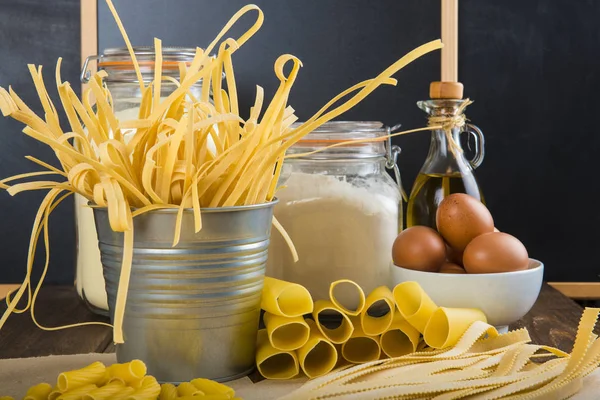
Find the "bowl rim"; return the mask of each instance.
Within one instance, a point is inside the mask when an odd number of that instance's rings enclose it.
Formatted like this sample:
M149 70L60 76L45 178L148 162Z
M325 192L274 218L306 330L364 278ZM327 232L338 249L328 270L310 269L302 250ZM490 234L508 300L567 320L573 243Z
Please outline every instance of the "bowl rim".
M394 267L399 269L425 275L435 275L451 276L458 277L455 279L475 279L473 278L463 278L468 276L471 277L484 277L505 276L509 275L512 276L519 275L534 274L539 271L544 269L544 263L536 259L529 258L530 264L533 262L539 264L536 267L523 270L494 273L464 274L458 274L438 272L433 272L414 270L398 266L393 264Z

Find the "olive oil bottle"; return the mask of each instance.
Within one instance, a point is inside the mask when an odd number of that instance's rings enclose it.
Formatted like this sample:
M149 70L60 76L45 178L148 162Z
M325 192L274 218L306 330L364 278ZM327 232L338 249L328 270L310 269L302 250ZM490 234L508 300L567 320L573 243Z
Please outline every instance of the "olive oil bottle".
M457 193L466 193L484 202L484 198L473 172L483 161L484 153L484 136L476 126L464 123L460 126L452 126L446 130L442 129L432 130L429 153L416 179L410 194L407 207L407 227L418 225L424 225L436 229L436 212L441 201L450 194ZM420 108L430 115L429 125L440 125L445 120L453 120L458 117L462 116L462 112L466 106L465 100L457 99L434 99L436 100L421 101L417 103ZM475 155L473 159L467 160L462 149L460 140L463 133L471 135L475 142Z
M473 174L465 175L458 173L448 175L419 173L415 181L414 186L408 201L407 214L407 226L423 225L436 228L436 211L442 199L453 193L466 193L476 198L485 203L484 198Z

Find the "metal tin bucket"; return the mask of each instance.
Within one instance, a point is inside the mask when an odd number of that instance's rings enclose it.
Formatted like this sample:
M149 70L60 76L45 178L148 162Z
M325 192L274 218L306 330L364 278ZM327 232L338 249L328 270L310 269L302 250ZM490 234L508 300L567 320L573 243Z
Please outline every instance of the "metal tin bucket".
M231 380L247 374L253 369L255 360L255 347L260 311L260 305L271 226L274 202L258 205L202 209L202 230L195 234L192 209L184 211L180 242L176 247L172 247L177 209L169 209L153 211L134 218L134 247L132 271L123 327L125 343L116 346L117 360L122 363L138 358L147 364L148 372L163 382L181 382L200 377L221 381ZM107 208L94 208L95 218L111 317L114 311L123 251L123 234L112 231L109 224Z

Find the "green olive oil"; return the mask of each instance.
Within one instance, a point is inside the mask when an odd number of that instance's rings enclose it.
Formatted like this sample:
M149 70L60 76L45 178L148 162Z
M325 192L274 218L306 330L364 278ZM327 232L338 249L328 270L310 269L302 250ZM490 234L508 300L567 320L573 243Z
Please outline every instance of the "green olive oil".
M449 175L420 173L416 179L408 201L407 212L407 227L418 225L423 225L436 229L436 212L439 205L442 200L449 195L455 193L465 193L470 195L485 203L483 196L473 174L463 175L459 173Z

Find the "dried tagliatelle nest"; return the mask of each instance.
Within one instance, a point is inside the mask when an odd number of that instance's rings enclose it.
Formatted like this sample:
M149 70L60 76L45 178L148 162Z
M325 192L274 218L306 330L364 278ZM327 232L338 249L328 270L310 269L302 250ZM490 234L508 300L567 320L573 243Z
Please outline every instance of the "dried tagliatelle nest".
M512 331L502 335L483 338L493 328L480 320L472 324L455 346L444 349L415 352L401 357L376 361L344 369L313 380L279 400L354 399L421 399L450 400L466 398L471 400L520 399L560 400L570 398L581 389L584 377L594 371L600 363L600 340L593 332L600 310L596 308L586 308L580 321L574 346L571 355L550 347L530 344L531 339L526 329ZM550 356L557 357L542 364L536 363L537 359Z
M142 98L137 120L121 121L115 116L111 92L102 84L107 72L101 71L92 76L87 90L78 98L68 82L61 81L59 60L56 70L56 86L70 126L66 131L60 125L57 109L50 99L42 78L42 67L28 66L44 110L43 118L35 114L12 89L0 89L0 109L2 113L24 123L23 133L53 148L60 163L60 169L33 157L27 158L43 167L42 171L14 176L0 183L12 195L31 190L48 190L36 215L29 246L26 277L0 320L0 328L27 290L30 304L34 304L41 282L32 295L30 279L37 240L41 234L48 254L48 216L59 203L72 193L78 193L100 208L106 206L112 230L124 233L124 255L114 314L114 341L123 343L122 325L133 254L133 217L159 208L178 208L178 222L174 234L174 246L178 243L183 209L193 209L196 232L202 229L202 208L248 205L269 202L274 198L286 150L312 130L343 113L361 101L381 85L393 85L397 82L390 77L418 57L443 47L439 39L420 46L391 65L376 77L357 84L338 95L300 126L290 127L297 119L288 103L289 94L302 64L298 58L285 53L276 60L274 68L280 86L268 104L261 88L257 86L256 97L247 120L240 117L232 55L256 33L263 23L263 13L257 6L248 5L235 14L213 41L203 50L198 47L191 65L180 64L180 80L162 76L161 41L155 40L156 59L154 81L144 84L134 51L111 1L106 1L122 33L138 77ZM257 13L255 24L237 39L223 38L239 18L249 12ZM164 100L160 98L162 80L170 80L178 87ZM203 83L201 97L195 98L189 88L200 79ZM23 179L43 177L53 175L58 179L15 183ZM125 129L135 129L134 135L125 135ZM275 219L274 226L284 232ZM212 92L214 104L208 100Z

